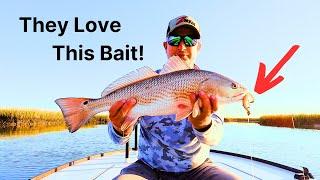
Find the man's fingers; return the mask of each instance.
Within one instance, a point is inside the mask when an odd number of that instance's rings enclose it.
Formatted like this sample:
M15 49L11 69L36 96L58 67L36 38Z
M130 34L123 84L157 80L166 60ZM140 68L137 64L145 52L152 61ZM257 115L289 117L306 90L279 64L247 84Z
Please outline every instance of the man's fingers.
M210 99L211 109L211 113L216 112L218 109L218 101L216 97L211 95L209 99Z
M207 114L211 113L211 106L209 98L206 93L205 93L202 91L199 92L199 97L201 101L202 105L201 108L204 114Z
M114 117L114 119L121 120L120 125L124 120L124 119L127 115L128 113L133 107L136 103L136 100L134 98L130 98L132 99L127 100L123 105L119 111Z
M134 106L136 103L136 99L132 98L128 100L127 101L123 106L121 109L121 111L124 118L128 113Z
M109 111L109 115L111 118L116 116L119 111L126 101L127 100L122 100L115 102L111 107Z
M191 93L189 96L190 102L191 100L191 105L193 106L197 99L197 95L195 93Z

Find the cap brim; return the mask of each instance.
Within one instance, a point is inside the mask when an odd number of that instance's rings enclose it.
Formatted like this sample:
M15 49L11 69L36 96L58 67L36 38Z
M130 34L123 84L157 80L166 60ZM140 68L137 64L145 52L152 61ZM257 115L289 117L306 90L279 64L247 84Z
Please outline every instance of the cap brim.
M192 30L194 33L196 37L194 38L200 39L200 34L198 30L193 26L188 24L181 24L183 25L179 25L177 26L169 32L168 32L167 36L171 35L172 31L173 32L178 28L183 27L187 27L191 29L192 29Z

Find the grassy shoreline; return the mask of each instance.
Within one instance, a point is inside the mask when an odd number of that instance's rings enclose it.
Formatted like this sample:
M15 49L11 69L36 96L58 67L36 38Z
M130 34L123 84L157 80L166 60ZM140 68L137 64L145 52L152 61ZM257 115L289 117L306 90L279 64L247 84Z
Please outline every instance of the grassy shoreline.
M293 128L312 129L320 129L320 114L297 114L293 115L269 115L261 116L259 119L259 123L260 125L269 126L284 127Z
M292 128L309 129L316 129L320 130L320 114L296 114L292 115L292 114L288 115L284 114L278 114L276 115L265 115L258 118L250 118L250 122L253 123L257 123L263 126L282 127ZM248 123L248 119L246 118L225 118L225 122L235 122Z
M6 132L6 130L18 131L30 129L36 130L39 129L51 129L54 127L59 127L61 130L64 126L66 128L64 119L61 112L46 111L42 110L32 109L26 109L8 108L4 109L0 108L0 127L1 133ZM266 115L259 118L250 118L250 123L257 123L264 126L284 127L293 128L316 129L320 129L320 114L298 114L294 115ZM102 124L106 124L109 120L107 115L96 115L89 122L86 126L92 126ZM248 123L248 118L225 118L225 122L235 122Z
M53 126L64 126L65 128L65 122L64 120L61 112L46 111L42 110L30 109L17 109L13 108L11 109L0 109L0 129L13 128L19 129L34 128L43 128ZM105 115L95 115L88 123L88 125L106 124L108 121L108 117Z
M245 123L249 123L247 122L252 123L259 123L259 118L250 118L248 122L248 118L231 118L225 117L224 120L224 122L232 122Z

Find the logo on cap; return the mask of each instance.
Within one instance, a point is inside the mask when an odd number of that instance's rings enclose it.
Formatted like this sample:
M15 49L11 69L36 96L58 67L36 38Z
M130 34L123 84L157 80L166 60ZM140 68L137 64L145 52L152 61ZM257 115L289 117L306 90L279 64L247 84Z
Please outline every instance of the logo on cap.
M185 22L190 24L194 26L195 26L195 24L192 20L188 19L185 18L188 16L183 16L179 18L178 19L176 23L176 25L181 24L179 23Z

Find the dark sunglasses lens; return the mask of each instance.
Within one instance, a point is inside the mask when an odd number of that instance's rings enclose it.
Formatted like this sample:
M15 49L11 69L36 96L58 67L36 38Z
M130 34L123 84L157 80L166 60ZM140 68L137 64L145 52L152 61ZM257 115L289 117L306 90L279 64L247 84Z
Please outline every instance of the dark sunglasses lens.
M181 40L181 37L179 36L169 36L167 40L168 44L172 46L178 46Z
M184 39L185 45L188 46L195 46L197 43L197 39L194 39L188 36L185 36Z

